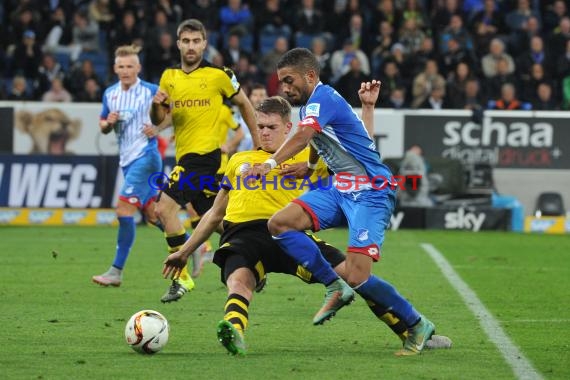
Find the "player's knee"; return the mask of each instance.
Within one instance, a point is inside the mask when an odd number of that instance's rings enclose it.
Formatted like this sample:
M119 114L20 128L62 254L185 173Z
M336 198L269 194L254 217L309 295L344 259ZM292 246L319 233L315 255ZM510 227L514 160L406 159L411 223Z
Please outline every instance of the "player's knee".
M170 208L163 205L159 203L157 203L154 211L155 217L163 223L167 220L170 214Z
M123 201L119 201L116 208L116 213L118 217L124 217L133 216L137 210L136 206L134 206L128 203Z
M280 234L289 230L293 229L288 222L288 221L276 214L268 221L268 229L271 234L271 235L276 236Z

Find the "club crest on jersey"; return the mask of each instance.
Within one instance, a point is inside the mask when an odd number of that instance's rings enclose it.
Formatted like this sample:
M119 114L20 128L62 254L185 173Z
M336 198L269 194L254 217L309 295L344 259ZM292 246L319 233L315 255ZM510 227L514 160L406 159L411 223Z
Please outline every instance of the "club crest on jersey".
M311 116L317 117L319 116L320 108L320 104L318 103L309 103L305 108L305 115L306 117Z
M363 241L368 240L368 236L369 232L367 229L359 229L358 231L357 238L359 241Z

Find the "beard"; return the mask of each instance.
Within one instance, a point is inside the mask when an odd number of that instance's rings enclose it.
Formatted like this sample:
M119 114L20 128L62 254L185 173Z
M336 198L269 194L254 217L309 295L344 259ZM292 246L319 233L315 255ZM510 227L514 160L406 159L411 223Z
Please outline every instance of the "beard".
M183 61L185 65L190 66L192 66L196 64L202 60L202 56L195 53L193 57L188 57L187 55L183 55L182 58Z

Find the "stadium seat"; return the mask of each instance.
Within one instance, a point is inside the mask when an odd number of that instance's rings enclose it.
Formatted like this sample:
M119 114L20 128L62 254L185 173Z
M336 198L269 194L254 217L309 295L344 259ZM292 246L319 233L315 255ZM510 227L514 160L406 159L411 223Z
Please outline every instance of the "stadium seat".
M61 65L63 71L67 72L70 68L71 64L70 56L69 53L54 53L53 55L58 63Z
M295 47L301 47L309 49L311 48L312 41L316 36L316 35L300 33L295 34Z
M539 194L536 204L535 216L539 217L544 216L564 216L566 212L563 201L562 195L557 192L544 192Z
M279 36L280 35L260 35L259 40L259 49L260 53L262 56L274 48L275 42Z
M102 80L106 80L107 78L109 65L108 58L106 54L102 52L82 52L79 58L79 61L90 60L93 64L94 69L96 73Z
M219 40L220 34L218 33L220 32L208 30L207 33L208 44L213 47L217 49L219 48Z
M254 39L252 34L247 34L243 36L242 36L240 40L240 45L244 51L248 53L252 53L253 52L254 44Z

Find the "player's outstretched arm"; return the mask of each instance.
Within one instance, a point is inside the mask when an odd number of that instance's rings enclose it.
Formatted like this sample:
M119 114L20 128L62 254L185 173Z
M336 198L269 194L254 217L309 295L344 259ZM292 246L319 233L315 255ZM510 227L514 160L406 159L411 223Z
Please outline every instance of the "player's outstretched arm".
M248 127L253 141L253 145L254 149L260 148L260 143L256 126L256 122L255 111L252 104L247 97L241 88L240 91L234 96L231 99L234 104L238 106L241 115Z
M213 205L211 209L203 215L199 223L190 237L178 251L169 255L165 261L162 273L165 278L171 277L173 279L177 278L181 271L187 264L189 256L203 243L207 240L218 227L222 221L225 215L228 202L228 191L221 188L216 197Z
M376 80L373 80L369 82L362 82L360 88L358 92L359 97L362 104L362 113L361 117L368 133L371 138L374 136L374 111L375 105L378 99L380 90L381 82Z

